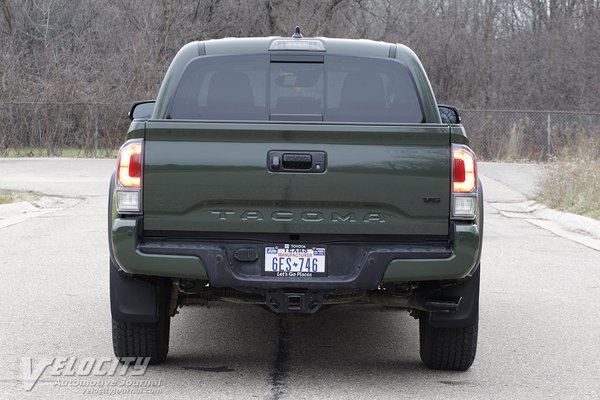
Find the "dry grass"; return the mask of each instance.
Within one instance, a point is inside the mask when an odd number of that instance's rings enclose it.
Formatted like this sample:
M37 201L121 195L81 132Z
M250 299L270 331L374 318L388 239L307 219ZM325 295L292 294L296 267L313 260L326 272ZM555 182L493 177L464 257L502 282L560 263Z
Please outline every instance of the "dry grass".
M540 194L539 199L544 203L553 208L564 210L600 219L600 138L588 138L579 142L568 148L563 149L548 165L540 181Z
M0 192L0 205L2 204L6 204L11 203L14 201L14 197L10 194L7 194Z
M40 198L39 193L31 192L20 192L8 190L0 190L0 205L7 204L19 201L34 201Z

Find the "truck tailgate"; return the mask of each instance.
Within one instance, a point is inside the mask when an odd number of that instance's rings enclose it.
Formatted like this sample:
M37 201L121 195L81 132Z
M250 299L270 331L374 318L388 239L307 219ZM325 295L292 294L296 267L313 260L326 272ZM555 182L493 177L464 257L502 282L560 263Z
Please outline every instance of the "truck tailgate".
M144 227L146 231L269 233L314 234L448 235L450 203L450 144L448 127L441 125L394 125L384 126L362 125L212 123L202 122L148 121L146 127L145 139L143 189ZM273 150L294 154L324 153L326 158L323 173L269 171L268 154Z

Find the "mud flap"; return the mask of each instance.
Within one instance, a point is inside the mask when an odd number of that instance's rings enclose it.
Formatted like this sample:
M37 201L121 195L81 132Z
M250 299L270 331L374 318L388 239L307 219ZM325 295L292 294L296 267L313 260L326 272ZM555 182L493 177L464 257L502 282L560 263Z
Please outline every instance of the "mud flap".
M467 280L459 285L443 288L440 296L456 297L460 297L461 300L457 311L451 313L433 312L429 313L430 325L435 328L462 328L472 326L476 324L478 320L479 304L480 270L478 266L473 275Z
M158 321L158 286L141 280L129 278L118 270L111 260L110 265L110 290L111 312L113 319L121 322L142 323L153 323Z

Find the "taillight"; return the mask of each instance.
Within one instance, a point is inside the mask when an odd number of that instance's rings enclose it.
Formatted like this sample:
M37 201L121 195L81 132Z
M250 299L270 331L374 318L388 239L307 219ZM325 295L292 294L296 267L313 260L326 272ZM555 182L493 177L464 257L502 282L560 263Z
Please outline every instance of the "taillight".
M117 196L117 212L121 214L135 214L141 212L142 167L143 167L143 139L133 139L126 142L119 151L118 159L117 172L116 192Z
M467 146L454 145L452 149L453 155L453 193L471 193L476 187L476 163L474 154Z
M456 219L474 219L476 215L477 205L477 171L475 154L467 146L461 145L452 145L452 217Z
M142 142L128 142L120 149L118 157L118 182L122 187L131 188L141 188L142 150Z

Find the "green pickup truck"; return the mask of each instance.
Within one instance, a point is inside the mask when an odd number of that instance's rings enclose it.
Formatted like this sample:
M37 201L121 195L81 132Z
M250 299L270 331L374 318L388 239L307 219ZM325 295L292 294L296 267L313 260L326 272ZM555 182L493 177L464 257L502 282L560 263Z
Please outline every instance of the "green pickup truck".
M130 112L131 124L110 185L109 203L110 289L114 353L119 357L150 357L153 364L163 361L168 353L170 320L181 306L219 301L260 306L285 318L307 316L340 304L402 308L419 320L421 359L429 369L467 370L474 361L477 343L480 267L483 220L483 200L474 157L456 108L438 105L425 72L415 53L403 45L372 41L303 37L298 28L292 37L234 38L193 42L184 46L173 59L155 101L135 102Z

